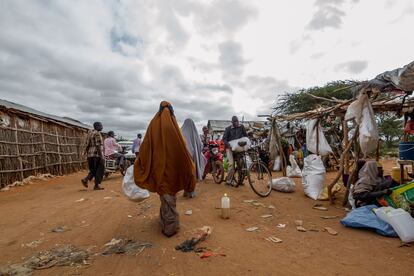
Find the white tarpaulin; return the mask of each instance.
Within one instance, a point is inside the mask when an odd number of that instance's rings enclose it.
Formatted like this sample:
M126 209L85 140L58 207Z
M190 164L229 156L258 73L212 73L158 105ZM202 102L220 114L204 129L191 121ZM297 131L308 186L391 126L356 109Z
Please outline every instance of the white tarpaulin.
M362 152L365 156L373 151L377 148L379 137L378 128L376 123L373 109L368 97L365 93L359 95L358 99L349 106L345 115L345 120L355 119L355 120L359 127L359 141Z
M319 133L319 147L318 149L319 155L327 155L332 152L332 150L323 133L321 126L316 127L318 122L318 120L316 119L312 119L314 120L310 120L307 124L306 137L306 144L308 151L313 152L311 153L317 154L317 133Z

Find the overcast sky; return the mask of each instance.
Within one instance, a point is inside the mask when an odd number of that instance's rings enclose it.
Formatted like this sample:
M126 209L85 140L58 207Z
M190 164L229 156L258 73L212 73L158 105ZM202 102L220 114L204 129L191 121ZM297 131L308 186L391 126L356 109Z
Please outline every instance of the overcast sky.
M97 120L102 121L106 130L112 130L126 137L132 137L139 131L144 131L157 110L160 101L167 100L173 104L180 124L189 116L200 127L210 119L229 119L233 114L254 120L257 114L269 114L278 94L342 79L370 79L382 72L400 67L414 60L414 0L258 0L252 1L222 0L204 1L168 0L136 1L110 0L47 1L1 0L0 5L0 98L26 105L44 112L71 117L89 124Z

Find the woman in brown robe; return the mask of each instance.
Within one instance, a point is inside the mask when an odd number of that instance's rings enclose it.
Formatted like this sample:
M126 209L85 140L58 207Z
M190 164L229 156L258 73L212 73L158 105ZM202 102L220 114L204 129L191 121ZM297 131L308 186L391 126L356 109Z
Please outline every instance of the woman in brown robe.
M177 233L179 226L179 216L176 210L176 194L180 191L193 192L195 188L196 178L195 166L189 153L179 127L175 118L173 109L170 103L162 101L159 110L152 120L149 125L143 142L140 148L140 153L134 164L134 179L136 184L140 187L159 194L161 203L160 212L161 225L163 234L169 237Z

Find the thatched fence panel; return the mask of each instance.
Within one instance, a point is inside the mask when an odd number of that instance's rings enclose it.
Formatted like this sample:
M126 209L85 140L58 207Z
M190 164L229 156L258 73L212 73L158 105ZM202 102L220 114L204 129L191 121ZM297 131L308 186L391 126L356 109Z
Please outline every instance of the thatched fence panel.
M86 163L83 154L85 140L88 129L74 126L46 118L37 117L13 110L4 109L0 109L0 187L3 187L16 181L20 181L31 175L49 173L53 175L62 175L78 171L86 167Z

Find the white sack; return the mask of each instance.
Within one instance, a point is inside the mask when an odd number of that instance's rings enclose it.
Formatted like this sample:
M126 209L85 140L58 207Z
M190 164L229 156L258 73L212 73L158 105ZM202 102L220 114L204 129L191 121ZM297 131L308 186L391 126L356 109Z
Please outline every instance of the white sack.
M302 183L305 195L315 200L317 200L320 196L323 191L326 174L326 171L322 161L321 157L315 154L312 154L304 159L304 167L302 173Z
M288 177L281 177L283 178L272 179L272 188L280 192L284 192L288 193L296 191L295 190L295 182L291 179Z
M230 146L232 150L232 151L237 152L241 152L246 151L250 148L251 144L251 142L249 138L247 137L242 137L242 138L229 141ZM238 142L246 142L247 144L243 147L242 147L238 145Z
M279 155L277 156L276 156L273 167L273 171L280 171L281 169L281 159Z
M379 137L378 128L376 123L373 109L368 97L365 93L359 95L358 99L349 106L347 111L345 115L345 120L355 119L355 120L359 127L359 141L362 152L365 156L376 149L378 143Z
M293 177L291 178L298 177L302 177L302 173L299 166L298 165L296 161L294 156L290 154L289 159L291 166L287 166L286 171L288 177Z
M134 165L131 165L127 170L125 175L123 179L122 188L123 191L126 196L132 201L139 202L149 197L150 195L149 191L141 188L136 185L134 181Z
M327 155L332 152L332 150L329 144L326 139L321 126L317 127L316 128L317 119L312 119L314 120L310 120L307 124L306 135L306 144L308 151L313 152L311 153L317 154L317 130L319 130L319 155Z

